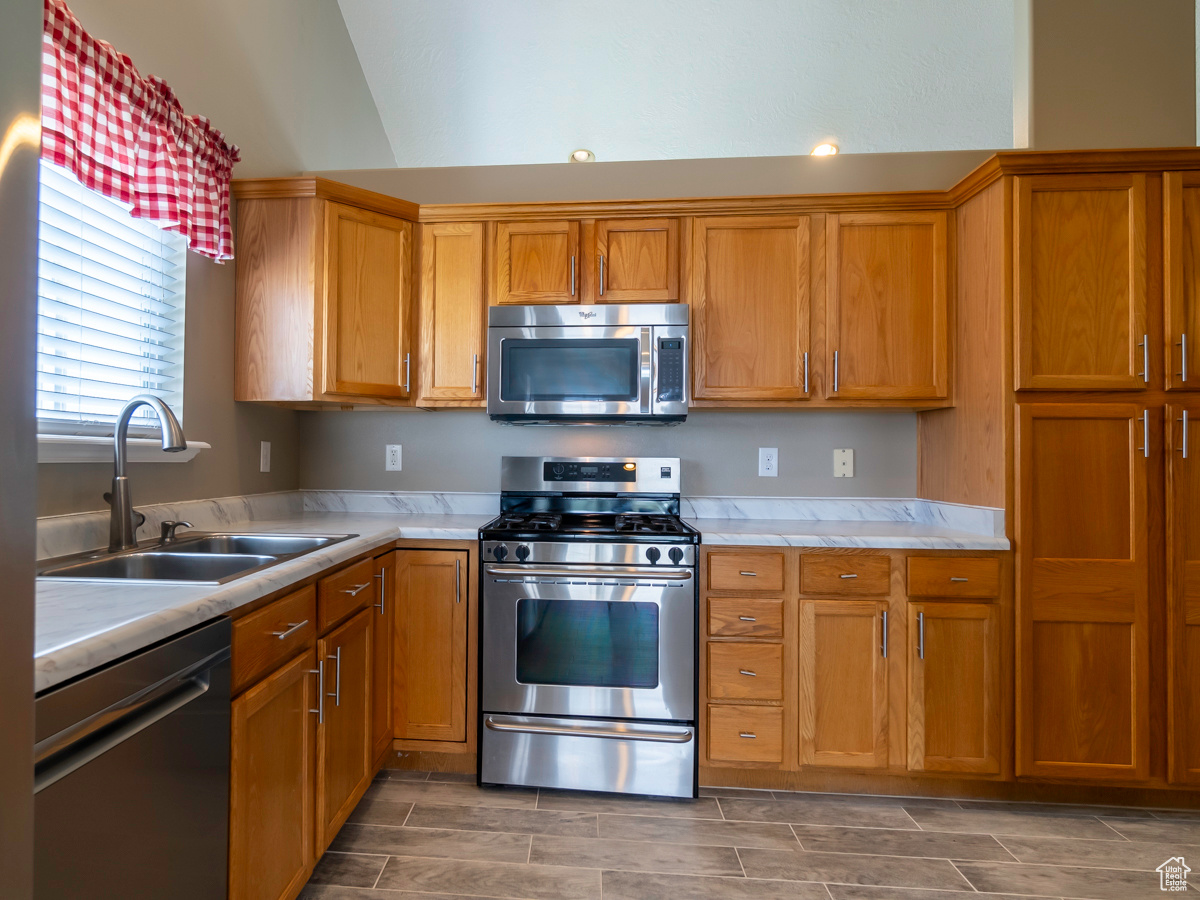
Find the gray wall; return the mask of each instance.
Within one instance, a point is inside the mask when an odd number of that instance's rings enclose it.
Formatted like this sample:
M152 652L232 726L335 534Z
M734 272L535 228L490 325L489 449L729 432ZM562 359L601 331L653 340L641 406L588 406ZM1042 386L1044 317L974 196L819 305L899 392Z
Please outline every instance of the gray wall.
M300 414L300 484L302 488L416 491L498 491L499 465L502 455L637 455L678 456L684 460L683 490L690 495L844 496L913 497L916 489L916 417L911 412L805 411L692 411L684 424L672 427L543 427L507 426L491 422L482 410L307 412ZM832 449L855 448L856 478L832 478ZM759 446L780 448L779 477L756 476ZM402 444L403 471L384 472L384 444Z

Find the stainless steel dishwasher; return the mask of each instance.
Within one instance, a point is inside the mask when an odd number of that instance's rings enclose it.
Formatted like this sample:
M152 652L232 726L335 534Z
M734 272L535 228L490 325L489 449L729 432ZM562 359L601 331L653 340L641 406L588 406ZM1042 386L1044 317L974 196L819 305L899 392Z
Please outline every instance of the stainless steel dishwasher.
M217 900L226 896L230 733L230 621L221 618L37 697L35 709L35 900Z

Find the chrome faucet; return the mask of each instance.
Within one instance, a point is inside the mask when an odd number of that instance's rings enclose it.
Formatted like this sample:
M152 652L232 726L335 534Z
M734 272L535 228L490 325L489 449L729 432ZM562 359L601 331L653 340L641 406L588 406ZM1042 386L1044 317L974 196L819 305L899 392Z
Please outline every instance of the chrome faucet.
M109 552L115 552L130 549L137 546L136 529L146 518L132 508L128 480L126 475L127 435L130 418L138 407L144 405L151 407L157 414L162 432L162 449L167 452L178 452L186 449L186 440L180 423L167 405L157 397L147 394L140 394L131 399L122 409L114 433L114 474L111 493L104 495L111 505Z

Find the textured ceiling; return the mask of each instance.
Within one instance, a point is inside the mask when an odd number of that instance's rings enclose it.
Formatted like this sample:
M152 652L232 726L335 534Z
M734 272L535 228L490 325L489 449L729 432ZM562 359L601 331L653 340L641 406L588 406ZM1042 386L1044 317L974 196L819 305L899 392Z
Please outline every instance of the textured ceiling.
M608 0L602 3L562 0L338 0L400 167L514 164L563 162L572 149L589 147L601 161L803 154L821 140L834 138L846 153L1012 147L1013 0Z

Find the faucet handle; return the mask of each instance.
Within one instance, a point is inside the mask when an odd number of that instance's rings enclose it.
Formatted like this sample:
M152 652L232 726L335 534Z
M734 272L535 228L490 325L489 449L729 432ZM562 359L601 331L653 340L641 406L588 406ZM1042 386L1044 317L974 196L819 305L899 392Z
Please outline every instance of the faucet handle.
M175 532L178 527L184 527L193 528L192 523L184 521L173 521L169 520L161 523L161 543L165 544L174 542L177 538Z

